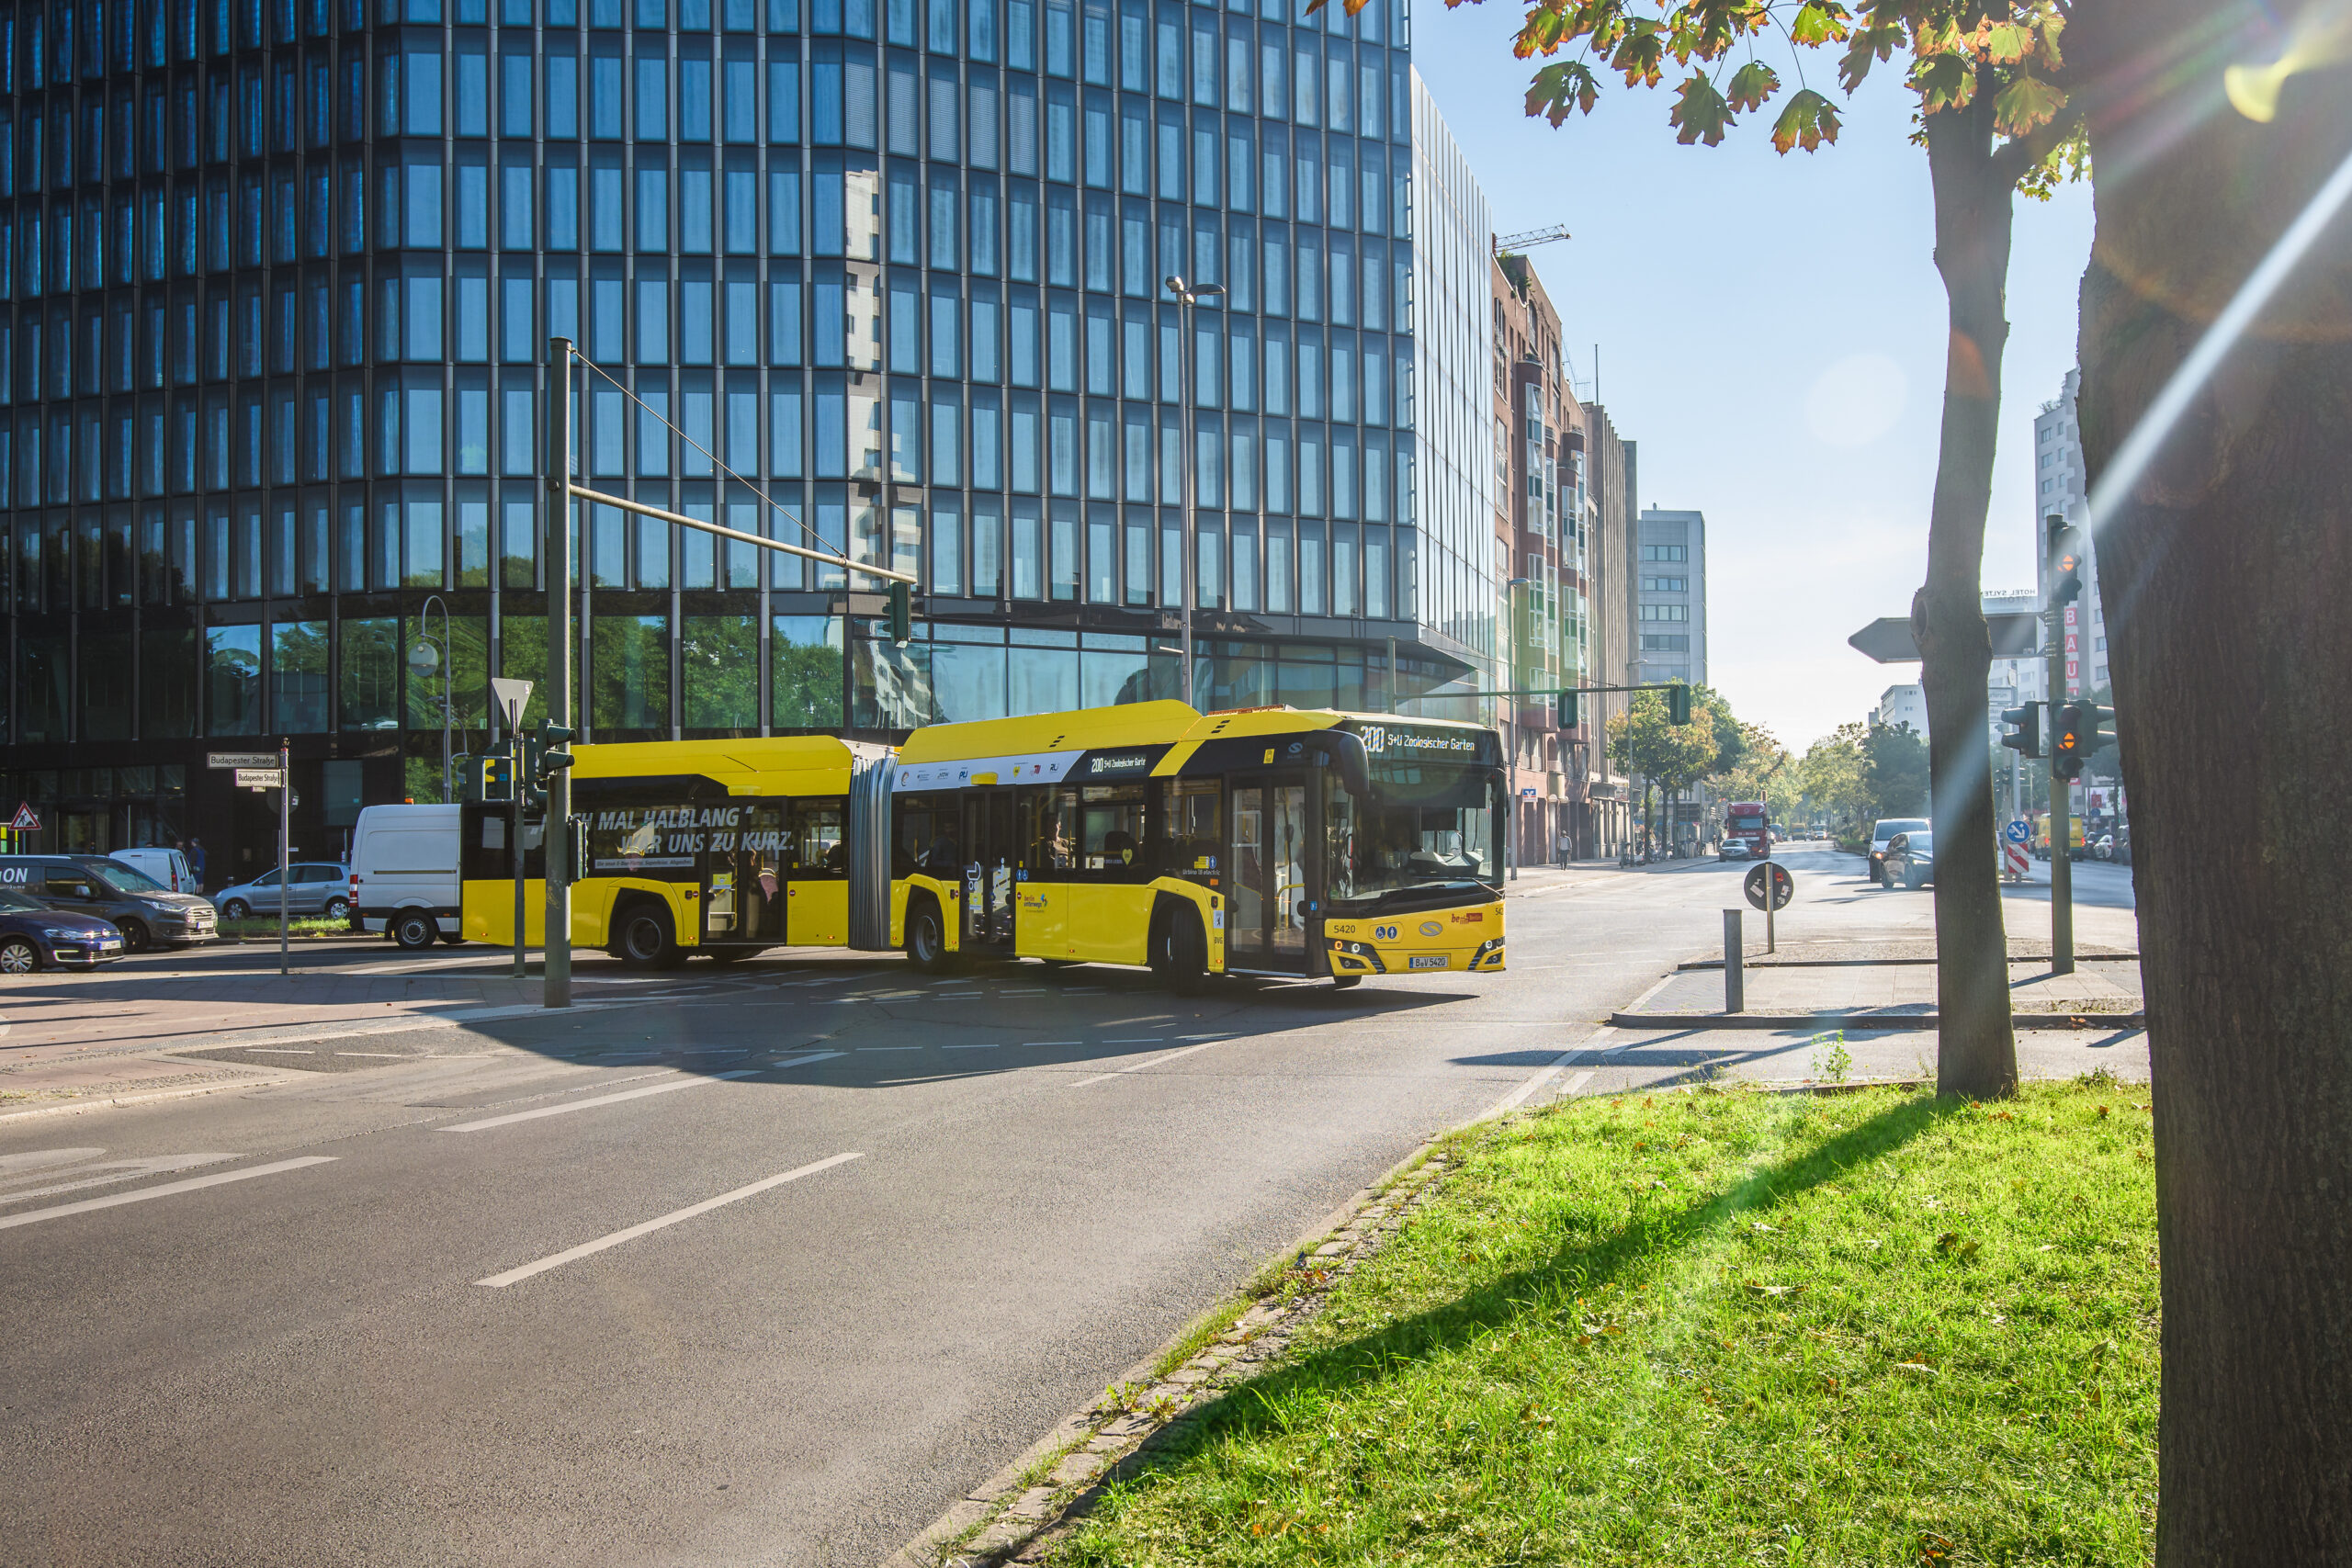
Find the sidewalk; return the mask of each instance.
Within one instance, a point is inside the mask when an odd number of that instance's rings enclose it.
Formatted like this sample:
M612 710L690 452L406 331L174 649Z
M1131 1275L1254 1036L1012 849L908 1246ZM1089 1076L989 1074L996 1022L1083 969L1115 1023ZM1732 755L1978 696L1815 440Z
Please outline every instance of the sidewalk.
M1815 942L1743 957L1743 1008L1736 1013L1726 1010L1725 974L1719 957L1690 960L1631 1007L1612 1014L1611 1023L1623 1028L1773 1029L1804 1027L1932 1029L1938 1024L1938 971L1931 944L1905 940L1853 942ZM2052 974L2045 944L2013 944L2009 970L2013 1016L2018 1028L2137 1028L2142 1022L2143 992L2137 954L2109 949L2082 953L2073 973Z
M1626 874L1613 856L1609 858L1572 862L1563 865L1532 864L1520 867L1515 876L1507 876L1504 886L1507 897L1512 897L1566 891L1597 885Z

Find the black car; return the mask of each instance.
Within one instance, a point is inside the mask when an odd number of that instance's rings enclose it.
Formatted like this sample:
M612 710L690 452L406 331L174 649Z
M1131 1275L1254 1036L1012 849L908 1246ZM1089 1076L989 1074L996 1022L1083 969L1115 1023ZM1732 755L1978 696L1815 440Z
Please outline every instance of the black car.
M1883 885L1891 889L1899 882L1907 888L1917 889L1934 881L1934 852L1931 831L1913 830L1896 834L1890 839L1884 853L1883 868Z
M42 967L91 968L123 955L122 936L112 923L98 918L51 908L22 893L0 887L0 975L26 975Z

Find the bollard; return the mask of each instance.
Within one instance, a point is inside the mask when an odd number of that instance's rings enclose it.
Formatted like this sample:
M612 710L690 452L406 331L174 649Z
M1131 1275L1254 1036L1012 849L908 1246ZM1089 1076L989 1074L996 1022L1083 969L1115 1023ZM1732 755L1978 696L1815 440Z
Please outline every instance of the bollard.
M1743 936L1742 931L1743 912L1736 908L1724 910L1724 1012L1735 1014L1744 1011Z

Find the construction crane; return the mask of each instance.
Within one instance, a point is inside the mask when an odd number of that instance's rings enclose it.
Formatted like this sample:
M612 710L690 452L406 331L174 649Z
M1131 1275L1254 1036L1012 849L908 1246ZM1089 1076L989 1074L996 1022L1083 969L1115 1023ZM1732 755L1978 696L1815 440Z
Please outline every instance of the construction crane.
M1566 225L1554 225L1548 227L1510 235L1495 237L1493 243L1494 253L1498 254L1521 253L1534 246L1572 238Z

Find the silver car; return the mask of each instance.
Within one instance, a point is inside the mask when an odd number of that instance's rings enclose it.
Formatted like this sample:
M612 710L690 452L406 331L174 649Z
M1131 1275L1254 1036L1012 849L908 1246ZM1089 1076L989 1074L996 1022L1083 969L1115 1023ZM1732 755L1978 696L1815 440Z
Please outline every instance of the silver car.
M322 916L334 920L345 919L350 912L347 868L336 863L296 863L288 866L286 906L289 916ZM223 889L211 897L221 920L275 918L279 908L278 872L274 868L258 878Z

